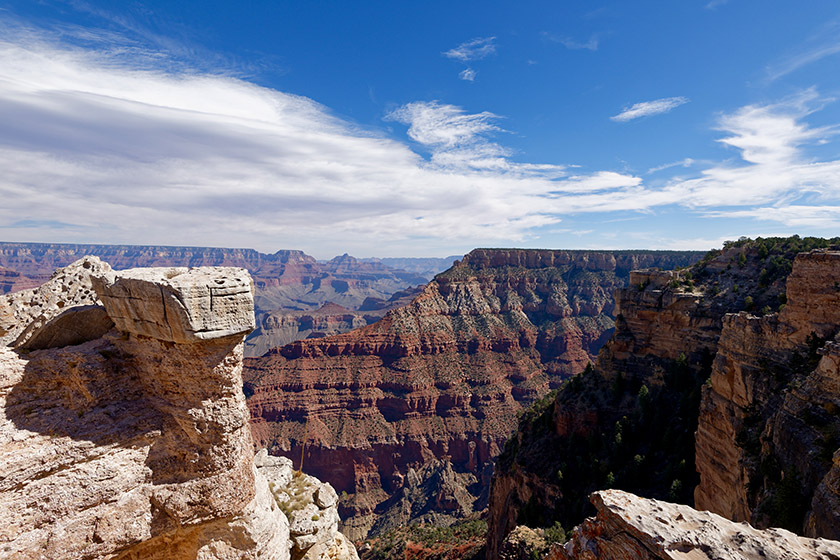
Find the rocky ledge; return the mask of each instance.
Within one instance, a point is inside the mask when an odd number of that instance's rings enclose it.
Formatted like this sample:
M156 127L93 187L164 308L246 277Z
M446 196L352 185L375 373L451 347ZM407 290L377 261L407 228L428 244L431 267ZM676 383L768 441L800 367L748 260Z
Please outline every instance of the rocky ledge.
M65 268L39 289L7 294L0 302L0 450L0 558L241 559L356 558L355 550L337 531L338 518L333 489L307 476L310 494L296 492L296 477L287 462L262 455L255 461L241 377L244 336L254 327L252 285L247 271L235 268L173 268L128 270L116 273L98 259L88 257ZM329 521L296 528L297 518L284 513L282 494L295 495L303 511Z
M688 559L749 560L782 559L799 560L828 560L840 557L840 542L800 537L784 529L757 530L748 524L732 522L718 515L705 511L698 511L688 506L641 498L629 493L617 490L606 490L593 493L591 500L598 513L574 529L572 538L564 546L554 545L546 558L553 560L681 560Z

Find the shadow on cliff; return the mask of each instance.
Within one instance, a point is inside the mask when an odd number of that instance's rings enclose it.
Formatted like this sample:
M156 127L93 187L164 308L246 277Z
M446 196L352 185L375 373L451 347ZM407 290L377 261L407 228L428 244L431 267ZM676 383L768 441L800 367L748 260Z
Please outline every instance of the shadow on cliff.
M106 336L80 345L18 353L26 363L22 377L11 389L6 397L5 414L17 429L38 433L53 438L66 437L100 446L119 444L125 447L144 445L136 440L149 440L151 433L161 429L162 422L160 414L144 395L136 368L132 366L130 357L120 352L113 342L120 334L113 331Z

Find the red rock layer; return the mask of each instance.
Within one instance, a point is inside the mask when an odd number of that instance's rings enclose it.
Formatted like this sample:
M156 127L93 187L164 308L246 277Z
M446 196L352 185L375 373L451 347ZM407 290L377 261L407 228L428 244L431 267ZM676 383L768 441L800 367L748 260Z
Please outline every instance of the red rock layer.
M0 266L0 294L8 293L36 287L40 283L35 280L29 278L22 275L16 271Z
M488 515L488 557L497 557L504 537L529 516L545 527L559 519L565 527L580 522L577 499L588 490L615 484L625 487L663 465L669 474L641 489L658 498L694 488L689 476L673 474L694 462L701 479L694 495L697 509L707 509L735 520L748 520L758 526L781 526L807 535L840 538L840 350L837 339L840 328L840 252L822 250L800 253L801 247L831 245L838 240L801 240L796 237L732 243L688 270L676 273L642 271L630 275L630 287L617 291L616 332L600 353L594 371L565 386L543 413L523 422L495 466ZM645 464L647 450L626 445L638 418L657 413L644 407L643 395L667 395L656 403L657 411L686 397L702 396L692 408L681 406L662 420L665 443L677 440L676 434L695 435L693 453L677 452L658 464ZM650 424L641 440L658 441ZM690 491L679 499L691 503ZM586 457L582 470L575 459ZM710 374L707 386L703 387L703 377ZM636 462L646 468L633 471Z
M346 532L354 539L363 536L375 525L377 515L389 509L389 498L400 492L407 474L436 458L449 460L457 472L472 473L477 483L472 488L475 509L481 507L492 459L516 424L518 412L565 378L582 370L612 332L612 290L624 285L630 268L641 266L674 266L690 263L696 253L505 250L478 249L430 283L408 306L390 312L379 322L355 331L322 339L298 341L246 363L246 386L256 439L275 453L300 461L302 441L306 438L304 468L349 494L343 502ZM439 500L443 504L464 503L452 497ZM464 515L468 511L446 511L447 515ZM414 513L390 512L411 519Z

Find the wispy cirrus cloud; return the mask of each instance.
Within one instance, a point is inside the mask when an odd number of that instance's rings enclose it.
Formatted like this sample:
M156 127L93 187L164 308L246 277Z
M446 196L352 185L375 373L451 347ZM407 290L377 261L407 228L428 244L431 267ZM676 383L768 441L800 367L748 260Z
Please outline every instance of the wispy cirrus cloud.
M609 118L617 122L627 122L636 119L666 113L681 105L691 101L685 97L670 97L655 100L637 103L628 108L626 108L620 113Z
M566 36L560 36L543 31L542 36L546 39L553 42L562 44L565 47L572 50L585 50L596 51L599 46L599 39L597 35L592 35L587 41L582 41Z
M766 70L766 80L771 82L825 58L840 53L840 41L837 36L840 29L840 20L834 20L825 24L803 45L780 60L768 66Z
M809 89L778 103L762 105L749 105L720 118L718 127L728 135L718 141L722 144L739 150L743 165L720 164L704 169L699 177L672 182L665 190L674 194L687 208L702 208L743 206L762 207L773 205L778 208L831 205L840 202L840 160L817 161L807 155L806 146L827 142L840 131L837 126L810 127L802 120L827 101L820 98L815 90ZM718 217L747 215L732 212L749 212L753 210L720 210L707 215ZM785 214L778 212L765 215L767 219Z
M678 167L688 168L694 165L697 162L692 158L685 158L678 161L668 163L653 167L647 170L647 174L657 173L661 171Z
M711 0L706 4L705 8L708 9L714 9L720 6L727 4L730 0Z
M477 38L462 43L456 47L442 53L446 57L466 62L482 59L496 52L496 46L495 44L496 36L491 37Z
M710 217L720 217L740 219L752 219L762 221L771 221L780 223L793 228L810 228L814 227L827 228L835 228L840 227L840 205L825 206L803 205L792 205L779 207L768 206L745 210L718 212L712 211L705 214Z

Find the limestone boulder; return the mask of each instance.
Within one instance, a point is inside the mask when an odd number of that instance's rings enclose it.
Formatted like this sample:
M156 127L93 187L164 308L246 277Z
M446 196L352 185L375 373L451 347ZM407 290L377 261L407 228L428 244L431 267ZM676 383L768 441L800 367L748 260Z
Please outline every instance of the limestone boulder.
M339 532L338 496L330 484L321 482L316 478L294 470L291 461L287 458L270 456L264 448L255 457L255 464L260 475L265 477L279 507L289 519L289 527L292 544L291 553L292 560L316 560L327 559L358 560L355 548L343 534Z
M163 268L133 269L101 275L94 279L94 286L109 315L120 331L177 343L190 343L233 335L244 335L255 328L253 289L251 278L245 269L227 267L201 268Z
M563 546L554 545L547 557L552 560L622 560L631 558L641 560L677 560L694 559L743 560L789 559L794 560L825 560L840 557L840 542L801 537L782 529L759 530L746 523L733 522L713 513L695 510L691 507L643 498L618 490L605 490L593 493L591 500L597 511L596 515L575 528L572 539Z
M111 328L111 323L100 312L91 311L84 316L73 313L65 314L69 309L81 306L92 306L100 303L92 284L92 276L110 273L111 267L97 258L87 256L55 272L49 280L40 287L0 296L0 345L30 349L62 346L72 344L77 344L98 338ZM49 323L64 314L58 325ZM37 340L30 343L31 338Z

